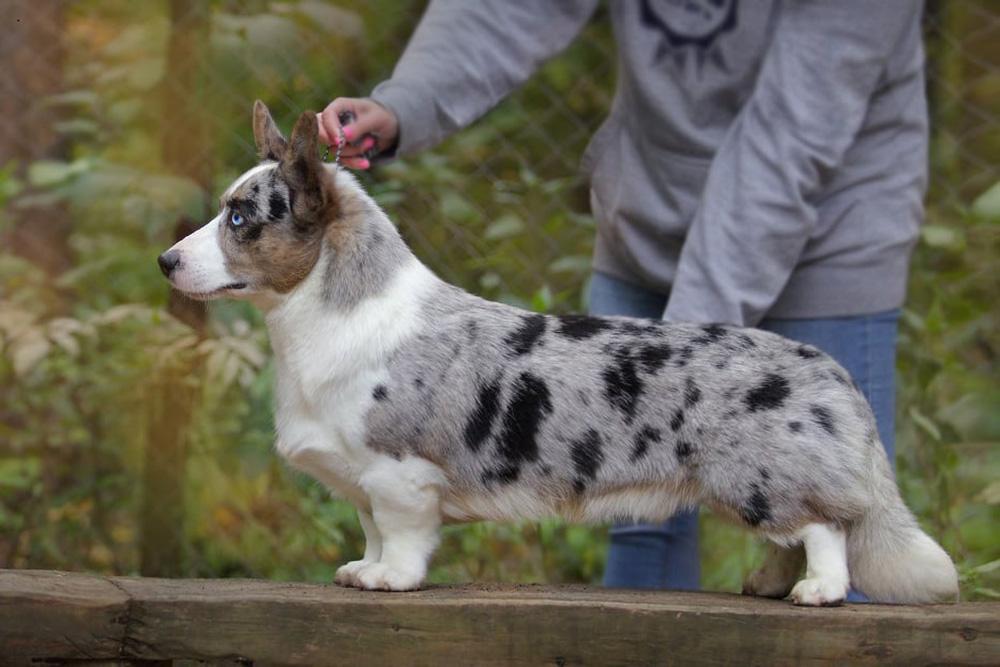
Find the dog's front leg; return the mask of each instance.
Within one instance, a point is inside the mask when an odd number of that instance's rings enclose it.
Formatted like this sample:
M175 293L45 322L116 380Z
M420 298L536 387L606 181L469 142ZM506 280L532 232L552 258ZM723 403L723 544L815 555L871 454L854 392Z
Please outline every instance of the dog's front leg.
M335 583L344 586L360 586L357 579L357 574L362 568L380 561L382 550L382 536L375 524L371 514L361 509L357 509L358 515L366 540L364 555L361 559L349 562L337 569L334 579Z
M445 482L440 468L426 461L412 457L399 461L388 458L379 461L361 476L360 485L370 498L374 528L381 537L381 551L379 561L359 567L354 574L354 584L362 588L401 591L418 589L426 574L429 561L438 543L441 520L440 501L440 489Z

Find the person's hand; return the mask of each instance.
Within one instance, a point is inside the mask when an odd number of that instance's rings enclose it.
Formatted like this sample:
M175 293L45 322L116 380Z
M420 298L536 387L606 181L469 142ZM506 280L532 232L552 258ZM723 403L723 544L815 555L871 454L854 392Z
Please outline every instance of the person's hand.
M320 141L335 149L341 141L341 131L346 144L341 148L340 161L344 166L357 169L367 169L370 165L369 157L395 146L398 138L398 121L394 113L369 98L336 98L317 116ZM353 119L341 125L341 118L348 118L353 114Z

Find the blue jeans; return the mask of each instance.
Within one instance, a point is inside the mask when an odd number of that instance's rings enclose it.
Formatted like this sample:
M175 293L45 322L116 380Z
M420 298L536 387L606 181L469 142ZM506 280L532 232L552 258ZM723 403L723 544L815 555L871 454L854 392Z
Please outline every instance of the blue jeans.
M890 460L894 460L895 358L899 310L869 315L806 319L764 319L759 327L824 350L846 368L861 388L873 409L880 437ZM698 547L698 510L681 512L663 524L618 524L610 530L610 545L604 576L604 585L609 587L695 590L699 588L700 570ZM666 305L667 296L595 271L590 288L590 313L597 315L621 315L649 318L661 318Z

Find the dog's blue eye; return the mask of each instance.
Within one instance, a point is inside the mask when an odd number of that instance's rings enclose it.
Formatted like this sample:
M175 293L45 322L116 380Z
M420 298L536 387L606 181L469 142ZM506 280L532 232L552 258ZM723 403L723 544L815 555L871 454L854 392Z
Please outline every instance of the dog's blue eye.
M231 222L234 226L238 226L244 223L244 219L239 213L233 212L231 216Z

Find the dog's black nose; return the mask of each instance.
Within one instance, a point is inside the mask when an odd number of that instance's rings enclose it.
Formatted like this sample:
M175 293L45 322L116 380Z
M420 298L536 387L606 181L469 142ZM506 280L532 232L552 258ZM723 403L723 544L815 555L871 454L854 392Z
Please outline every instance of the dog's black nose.
M164 276L169 278L174 269L177 267L180 262L180 253L176 250L172 249L165 252L158 257L158 263Z

